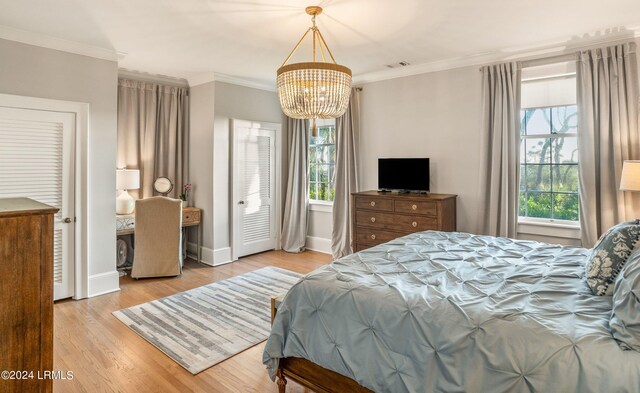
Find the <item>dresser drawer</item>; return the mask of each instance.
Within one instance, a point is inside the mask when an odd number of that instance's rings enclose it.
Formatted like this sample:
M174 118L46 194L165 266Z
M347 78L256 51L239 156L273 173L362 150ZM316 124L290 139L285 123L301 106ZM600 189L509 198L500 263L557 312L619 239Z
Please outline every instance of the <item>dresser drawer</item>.
M196 225L199 224L201 218L200 217L200 210L198 209L193 209L186 208L188 209L183 209L182 214L182 224L183 226L187 226L190 224Z
M401 236L400 234L374 228L358 227L356 229L356 240L358 243L379 244L387 242L397 238Z
M426 230L438 230L438 220L433 217L404 215L360 210L356 212L356 225L368 227L393 230L406 234Z
M387 211L392 212L394 209L394 203L393 199L391 199L372 197L359 196L355 198L355 209L363 209L381 211Z
M434 202L417 201L405 200L395 200L395 211L399 213L418 214L422 215L437 216L437 204Z
M375 245L371 245L365 244L357 243L355 247L354 252L359 252L366 249L373 247Z

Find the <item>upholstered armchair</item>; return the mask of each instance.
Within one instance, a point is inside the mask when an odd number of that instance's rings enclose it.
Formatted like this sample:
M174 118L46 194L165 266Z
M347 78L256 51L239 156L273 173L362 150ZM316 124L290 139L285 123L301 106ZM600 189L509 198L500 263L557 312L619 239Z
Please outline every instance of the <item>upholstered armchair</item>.
M182 204L180 200L163 197L153 197L135 201L135 238L134 259L130 277L137 278L175 276L182 274L182 232L181 228L182 212Z

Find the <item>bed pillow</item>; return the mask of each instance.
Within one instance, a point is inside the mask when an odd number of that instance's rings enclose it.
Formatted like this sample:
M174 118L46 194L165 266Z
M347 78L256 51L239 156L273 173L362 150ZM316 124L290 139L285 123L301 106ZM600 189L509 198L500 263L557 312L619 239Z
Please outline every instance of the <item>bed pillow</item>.
M632 349L640 352L640 251L636 251L630 258L629 261L617 278L615 283L612 300L613 304L613 309L610 321L610 326L613 336L618 342L623 349Z
M630 256L640 238L640 220L634 220L615 225L601 237L594 247L591 254L588 259L586 265L587 282L593 294L598 296L611 295L613 291L612 287L618 274Z

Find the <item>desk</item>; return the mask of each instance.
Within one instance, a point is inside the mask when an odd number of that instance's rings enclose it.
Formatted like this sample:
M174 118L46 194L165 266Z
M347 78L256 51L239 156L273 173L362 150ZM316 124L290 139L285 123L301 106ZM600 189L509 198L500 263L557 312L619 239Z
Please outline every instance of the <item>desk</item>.
M182 210L182 227L185 228L193 226L198 226L197 243L197 261L201 262L201 241L202 235L201 216L201 209L194 207L184 207ZM134 234L135 230L135 213L128 215L116 215L116 232L117 236L124 235Z

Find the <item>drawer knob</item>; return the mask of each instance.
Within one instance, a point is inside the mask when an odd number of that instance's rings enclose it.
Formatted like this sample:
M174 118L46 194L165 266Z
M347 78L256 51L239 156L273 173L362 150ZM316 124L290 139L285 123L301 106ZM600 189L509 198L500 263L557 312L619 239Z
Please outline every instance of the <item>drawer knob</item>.
M377 235L373 234L370 236L372 240L375 240L376 238L376 236Z
M416 221L414 221L413 223L412 221L412 226L414 227L418 227L416 226L418 225Z
M185 220L189 220L190 218L190 216L189 215L185 215Z
M371 201L370 205L373 207L377 204L376 203L375 201Z
M376 220L376 218L375 217L371 217L371 222L375 222Z
M417 205L415 204L412 205L412 210L416 210L417 209Z

